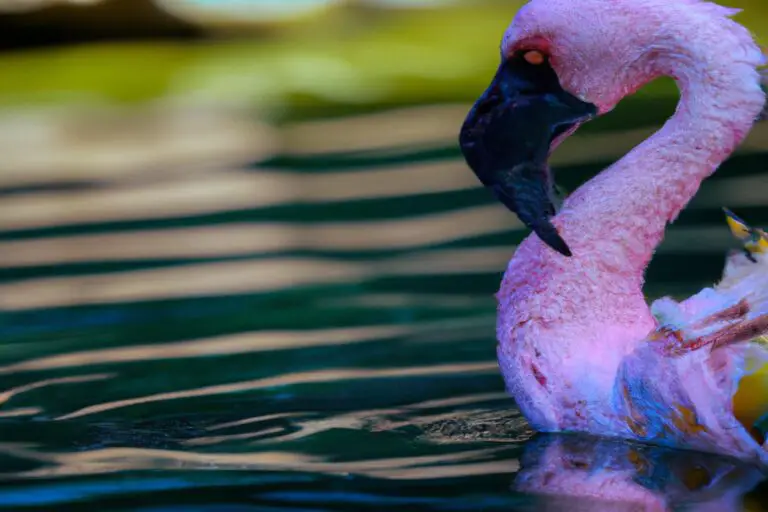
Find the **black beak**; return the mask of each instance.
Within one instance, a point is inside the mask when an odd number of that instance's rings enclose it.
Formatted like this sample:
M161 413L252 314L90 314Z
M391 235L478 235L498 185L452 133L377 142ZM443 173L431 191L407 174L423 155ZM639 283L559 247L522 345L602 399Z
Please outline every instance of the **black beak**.
M471 109L461 129L460 146L467 163L485 186L490 188L498 199L513 212L549 246L565 256L571 256L571 251L550 220L555 213L554 181L547 162L551 147L558 137L574 130L579 124L597 115L597 107L582 101L562 89L556 74L546 59L536 64L529 63L521 53L511 57L500 66L490 86Z

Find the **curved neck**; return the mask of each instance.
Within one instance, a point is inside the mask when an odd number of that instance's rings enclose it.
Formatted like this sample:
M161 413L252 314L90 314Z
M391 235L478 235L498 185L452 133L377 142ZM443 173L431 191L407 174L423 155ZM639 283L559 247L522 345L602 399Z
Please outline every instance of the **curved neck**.
M655 249L662 239L667 223L673 221L694 195L703 181L730 155L746 136L765 101L754 66L732 61L719 64L710 61L704 66L669 58L657 61L657 72L674 76L680 89L681 98L674 115L658 132L634 149L618 162L577 190L564 204L556 224L576 255L581 253L622 273L639 277L640 281Z

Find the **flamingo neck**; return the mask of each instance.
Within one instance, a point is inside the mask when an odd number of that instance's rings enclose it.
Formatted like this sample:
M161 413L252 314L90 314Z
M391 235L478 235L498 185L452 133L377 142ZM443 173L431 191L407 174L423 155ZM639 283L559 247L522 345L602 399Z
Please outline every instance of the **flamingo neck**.
M577 247L592 260L601 261L640 281L656 247L662 240L667 223L672 222L695 195L702 181L712 174L745 138L764 105L766 97L760 88L760 78L754 66L729 60L723 63L707 62L708 66L696 65L674 54L675 58L659 58L654 64L656 74L671 75L676 79L681 95L676 112L659 131L635 148L622 159L579 189L565 202L561 218L562 234L576 253Z

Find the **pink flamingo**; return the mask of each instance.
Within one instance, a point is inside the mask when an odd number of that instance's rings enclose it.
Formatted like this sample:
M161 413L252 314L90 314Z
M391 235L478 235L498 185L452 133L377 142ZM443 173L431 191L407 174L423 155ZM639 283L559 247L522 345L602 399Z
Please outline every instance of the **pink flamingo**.
M767 350L754 341L768 331L768 257L758 250L730 255L722 282L680 303L664 297L649 307L643 294L644 272L666 229L697 191L700 184L740 145L765 106L758 69L766 60L748 31L729 17L739 11L700 0L532 0L519 10L501 43L502 62L492 82L467 117L459 138L465 158L482 182L535 232L521 243L508 266L498 295L498 359L508 389L533 427L541 431L577 431L721 453L768 463L768 444L733 404L737 391L749 411L768 412L765 394ZM674 77L682 94L676 112L657 133L570 195L555 215L552 178L545 161L551 151L583 122L610 111L622 98L662 75ZM732 228L740 223L731 217Z

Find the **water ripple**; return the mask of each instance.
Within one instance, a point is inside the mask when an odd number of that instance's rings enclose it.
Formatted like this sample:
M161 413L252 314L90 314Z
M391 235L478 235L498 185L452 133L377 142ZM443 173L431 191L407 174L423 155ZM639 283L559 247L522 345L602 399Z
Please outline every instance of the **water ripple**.
M239 147L229 159L201 158L199 164L137 167L139 147L131 146L127 162L84 157L81 170L34 167L34 155L25 161L30 173L10 171L0 176L0 331L3 335L0 373L0 507L56 507L84 503L105 510L138 509L150 502L225 511L231 506L255 506L257 510L376 510L383 505L436 510L522 510L586 506L601 511L596 495L621 492L667 507L697 503L722 506L726 497L760 503L763 475L733 461L593 439L535 435L506 393L495 362L494 297L502 271L525 232L514 216L492 201L461 162L452 134L465 106L447 105L329 120L294 123L280 130L255 123L256 132L231 143L256 140L256 148ZM719 210L722 201L765 222L763 153L768 150L768 125L762 125L673 225L648 273L647 293L685 293L699 288L720 271L725 251L734 246ZM566 142L556 156L559 178L570 190L648 135L649 129L589 131ZM206 147L235 147L220 138Z

